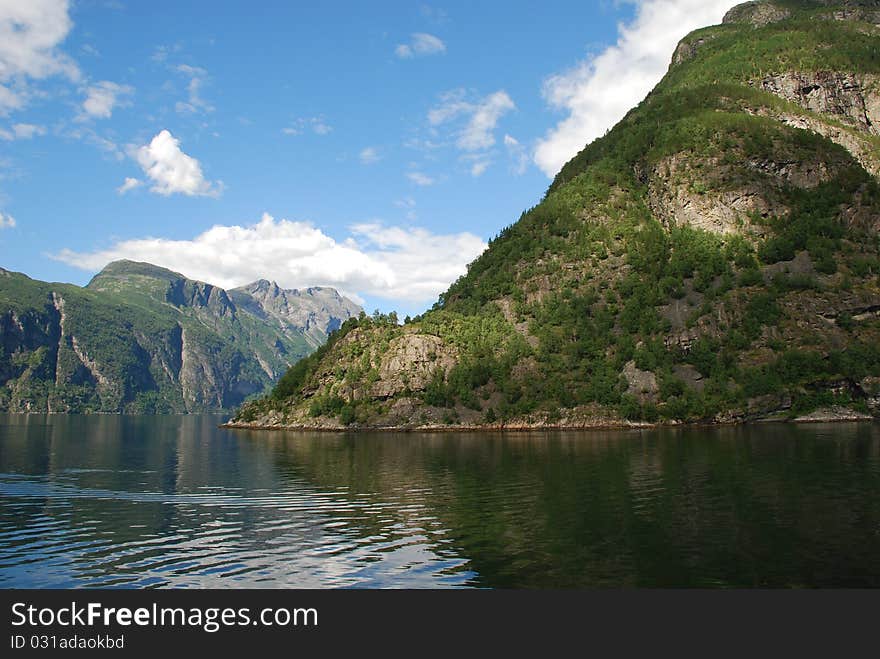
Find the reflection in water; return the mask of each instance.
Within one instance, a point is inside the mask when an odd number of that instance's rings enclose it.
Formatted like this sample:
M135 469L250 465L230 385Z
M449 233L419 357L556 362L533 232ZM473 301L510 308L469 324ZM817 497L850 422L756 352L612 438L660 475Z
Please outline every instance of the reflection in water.
M880 427L869 424L571 433L399 434L338 434L235 432L216 429L218 417L0 416L0 587L135 586L361 587L814 586L880 586Z

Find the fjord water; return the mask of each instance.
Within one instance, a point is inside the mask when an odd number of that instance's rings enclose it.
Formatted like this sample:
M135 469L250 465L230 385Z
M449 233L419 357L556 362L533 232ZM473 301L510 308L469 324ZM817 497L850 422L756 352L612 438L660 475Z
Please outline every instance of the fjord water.
M880 586L880 428L875 424L768 426L627 431L442 434L345 434L233 431L216 428L221 417L20 416L0 415L0 587L590 587L594 586L749 587Z

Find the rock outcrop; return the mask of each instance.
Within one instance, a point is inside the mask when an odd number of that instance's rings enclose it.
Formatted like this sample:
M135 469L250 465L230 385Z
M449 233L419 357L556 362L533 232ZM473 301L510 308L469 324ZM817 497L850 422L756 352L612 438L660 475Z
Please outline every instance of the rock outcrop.
M362 310L360 306L343 296L333 288L325 287L312 287L304 289L282 289L276 283L265 280L259 280L248 285L229 291L231 298L241 307L260 317L270 316L289 326L302 329L308 337L318 345L324 342L329 334L339 328L344 321L358 315Z
M790 17L791 11L780 4L759 0L738 5L727 12L722 20L722 24L745 23L757 28L763 27L772 23L778 23Z
M371 395L377 398L389 398L406 391L417 393L423 392L432 378L439 373L443 378L456 362L456 351L448 346L437 336L411 333L406 333L390 342L387 352L382 357L378 370L379 380L374 384Z
M757 87L798 105L803 108L812 112L831 115L863 132L874 135L880 135L880 76L830 71L817 71L815 72L790 72L767 76L752 83Z

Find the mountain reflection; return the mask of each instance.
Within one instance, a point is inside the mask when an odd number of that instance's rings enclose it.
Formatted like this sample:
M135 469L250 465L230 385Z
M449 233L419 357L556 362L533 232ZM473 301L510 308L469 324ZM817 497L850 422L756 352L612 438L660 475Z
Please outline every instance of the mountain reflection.
M76 586L426 587L761 586L880 586L880 434L876 425L788 426L574 433L356 434L233 432L217 429L218 417L18 416L0 416L0 585L5 587Z

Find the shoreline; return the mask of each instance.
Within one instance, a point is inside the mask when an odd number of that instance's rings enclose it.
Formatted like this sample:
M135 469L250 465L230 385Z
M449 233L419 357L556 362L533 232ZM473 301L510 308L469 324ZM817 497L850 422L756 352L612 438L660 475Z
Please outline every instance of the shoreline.
M831 414L821 415L814 413L791 419L787 418L766 418L723 421L669 422L604 422L577 424L551 424L545 423L521 424L441 425L413 426L367 426L359 425L345 426L267 425L229 422L217 426L223 429L232 430L277 431L331 433L439 433L502 432L569 431L648 430L666 428L700 428L774 424L803 424L880 423L880 418L855 412L848 415Z

